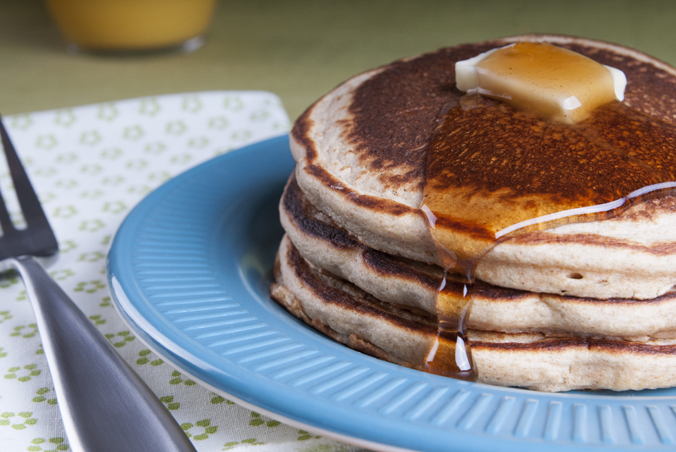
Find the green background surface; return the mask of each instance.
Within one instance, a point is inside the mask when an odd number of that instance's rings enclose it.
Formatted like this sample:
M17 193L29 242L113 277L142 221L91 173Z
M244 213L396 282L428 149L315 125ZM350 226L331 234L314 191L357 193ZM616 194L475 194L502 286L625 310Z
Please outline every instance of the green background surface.
M643 51L672 64L676 62L676 1L601 1L585 0L563 1L409 1L393 0L303 1L226 0L219 2L206 45L192 54L168 53L139 57L120 57L67 54L59 32L52 23L44 3L38 0L0 0L0 113L11 114L67 107L134 97L206 90L266 90L279 94L292 120L298 116L313 100L354 74L399 58L455 44L529 32L544 32L570 34L620 43Z

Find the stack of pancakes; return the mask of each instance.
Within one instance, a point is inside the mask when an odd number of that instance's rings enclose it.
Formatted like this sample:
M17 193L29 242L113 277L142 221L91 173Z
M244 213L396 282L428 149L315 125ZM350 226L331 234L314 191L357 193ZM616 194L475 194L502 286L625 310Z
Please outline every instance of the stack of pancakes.
M397 62L353 77L317 101L294 123L290 145L297 165L280 202L281 221L286 233L279 248L272 297L309 325L352 348L397 364L421 370L439 332L436 299L444 276L442 256L429 231L428 218L421 212L427 152L443 110L462 101L465 94L455 88L454 63L520 40L542 41L570 49L625 72L628 82L623 106L637 113L635 120L603 126L602 139L632 155L658 148L665 149L655 167L676 169L676 69L644 54L613 44L563 36L529 35L453 47ZM580 389L625 390L676 386L676 193L667 191L634 203L609 218L597 218L519 234L490 248L476 265L467 335L479 382L549 391ZM495 136L484 146L512 146L516 150L530 145L518 140L521 118L509 107L495 102L501 115L475 115L477 131L489 122L502 121L512 133L508 137ZM585 134L565 135L533 146L552 145L557 152L584 151L594 145ZM445 292L463 298L464 282L447 276ZM472 241L471 232L459 228L453 232ZM653 131L642 117L661 125Z

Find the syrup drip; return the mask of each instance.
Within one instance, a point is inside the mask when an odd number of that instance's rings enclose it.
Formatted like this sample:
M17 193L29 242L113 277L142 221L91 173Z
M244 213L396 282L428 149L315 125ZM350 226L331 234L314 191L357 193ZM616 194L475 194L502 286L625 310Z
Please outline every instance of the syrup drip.
M596 221L613 217L639 201L676 192L676 127L644 115L617 101L601 106L586 120L577 124L554 122L477 95L467 95L458 103L447 107L440 117L437 129L427 152L427 168L421 209L428 219L430 233L444 262L445 272L460 275L467 283L463 298L444 289L446 276L438 292L436 305L439 324L436 342L425 359L425 370L434 373L474 381L479 373L473 364L467 333L467 324L471 310L472 288L476 269L484 256L497 244L523 233L546 229L573 222Z

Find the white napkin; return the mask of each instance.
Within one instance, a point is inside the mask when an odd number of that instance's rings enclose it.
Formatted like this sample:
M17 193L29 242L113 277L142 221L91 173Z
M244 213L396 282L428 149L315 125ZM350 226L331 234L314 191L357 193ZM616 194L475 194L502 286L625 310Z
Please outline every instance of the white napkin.
M113 308L106 285L105 264L107 249L116 230L131 208L149 192L170 178L214 156L289 131L289 120L278 98L269 92L221 92L179 94L136 99L5 117L4 122L37 192L60 244L60 257L48 271L147 383L179 422L199 452L239 450L255 446L255 451L348 451L359 449L281 423L239 406L196 384L149 351L129 330ZM0 280L0 447L3 452L26 451L69 451L32 310L20 279L11 275ZM18 204L13 200L11 182L3 160L0 170L0 186L15 220L20 223Z

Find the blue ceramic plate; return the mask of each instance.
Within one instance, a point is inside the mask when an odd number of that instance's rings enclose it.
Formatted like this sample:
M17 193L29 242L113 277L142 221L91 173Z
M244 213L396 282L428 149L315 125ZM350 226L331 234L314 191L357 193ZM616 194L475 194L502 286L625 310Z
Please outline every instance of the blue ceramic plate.
M166 361L218 393L280 420L353 443L380 450L411 449L429 451L565 451L575 449L673 449L676 438L676 390L665 390L615 394L606 392L551 394L461 382L400 367L357 353L311 330L270 300L268 293L275 250L283 232L278 222L277 203L284 184L294 165L285 136L233 151L186 172L152 193L132 211L117 233L109 255L109 282L117 308L137 335Z

